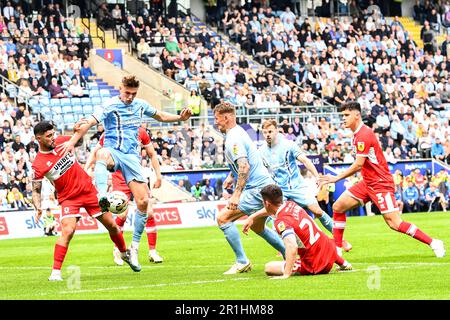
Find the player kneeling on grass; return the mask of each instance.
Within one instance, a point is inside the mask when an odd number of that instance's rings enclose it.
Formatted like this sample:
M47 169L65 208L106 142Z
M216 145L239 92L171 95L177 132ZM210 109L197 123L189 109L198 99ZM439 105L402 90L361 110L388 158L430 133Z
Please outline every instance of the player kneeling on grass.
M271 261L266 264L265 269L266 274L270 276L275 276L274 279L285 279L293 275L306 275L325 274L330 272L335 262L339 271L353 270L351 264L338 255L336 247L334 243L316 224L303 208L292 201L283 202L283 193L280 187L276 185L268 185L261 190L261 193L267 214L274 216L275 220L274 224L277 231L281 236L286 248L286 261ZM252 224L254 218L258 213L248 218L244 225L243 233L247 234L248 230Z

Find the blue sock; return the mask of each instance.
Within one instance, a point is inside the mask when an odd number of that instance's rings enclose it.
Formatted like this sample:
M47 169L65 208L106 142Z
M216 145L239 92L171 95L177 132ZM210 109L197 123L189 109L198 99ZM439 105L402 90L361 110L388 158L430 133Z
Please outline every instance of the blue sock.
M333 222L332 218L326 213L324 211L322 216L318 218L322 225L331 233L333 232Z
M133 234L132 241L138 244L139 243L147 222L147 217L148 217L147 213L143 213L138 210L136 210L135 214L134 229Z
M237 263L238 262L244 264L248 262L248 259L244 251L241 241L240 237L239 232L234 222L230 222L223 225L219 226L220 228L224 233L226 239L232 248L236 256Z
M99 198L100 198L106 195L108 187L108 172L107 168L106 161L102 160L98 160L100 161L96 161L94 172L95 174L95 182L97 189L99 193Z
M273 247L278 251L285 257L285 247L283 242L281 238L276 232L269 228L265 227L263 231L259 234L258 235L264 239Z

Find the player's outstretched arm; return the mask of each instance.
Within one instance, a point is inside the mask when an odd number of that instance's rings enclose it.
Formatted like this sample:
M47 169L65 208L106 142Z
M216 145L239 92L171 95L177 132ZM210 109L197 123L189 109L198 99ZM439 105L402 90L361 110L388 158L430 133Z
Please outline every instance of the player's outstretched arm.
M263 208L249 216L244 222L242 232L246 235L248 235L248 232L253 224L254 220L261 217L266 217L271 215L267 212L265 208Z
M237 159L238 171L238 176L235 189L232 196L230 198L228 204L228 209L232 210L236 210L239 203L239 201L241 194L244 189L248 179L250 170L250 166L247 158L246 157L242 157L242 158Z
M75 131L71 139L60 145L56 147L56 151L63 156L67 154L69 151L73 151L75 146L80 139L87 133L90 128L98 123L96 119L92 117L88 119L84 119L80 120L82 124L81 125L79 121L75 126L78 130Z
M145 149L147 154L151 160L152 166L155 171L156 176L156 180L153 186L154 189L160 188L162 181L162 176L160 166L155 149L154 148L150 143L149 145L145 146Z
M154 119L159 121L162 122L172 122L185 121L189 119L190 118L192 114L192 110L189 108L185 108L181 111L180 115L173 114L163 111L157 111L157 112L153 117Z
M87 159L85 164L84 166L84 170L87 172L89 169L94 163L96 158L96 154L98 150L102 148L101 144L97 143L95 147L94 147L89 155L88 159Z
M33 180L32 183L32 202L34 207L36 211L35 220L36 224L38 222L42 214L41 200L42 180Z
M312 162L306 155L302 154L297 157L297 160L303 163L307 169L307 170L311 172L316 179L320 178L319 177L319 174L316 168Z
M294 233L291 233L291 234L284 236L283 241L285 245L286 250L285 255L286 259L286 263L284 269L284 274L281 276L275 276L270 279L285 279L289 278L292 274L293 267L296 259L297 257L298 247Z
M353 175L362 169L363 166L365 161L366 161L366 157L362 156L357 156L355 162L346 170L340 174L336 176L330 175L324 175L319 177L319 189L321 189L323 185L325 185L329 183L334 183L341 180Z

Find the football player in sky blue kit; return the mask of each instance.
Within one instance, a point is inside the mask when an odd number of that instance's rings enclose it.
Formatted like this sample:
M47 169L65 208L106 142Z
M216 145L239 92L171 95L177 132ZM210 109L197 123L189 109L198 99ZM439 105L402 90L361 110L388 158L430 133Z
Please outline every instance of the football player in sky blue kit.
M223 209L217 216L217 220L219 227L224 233L226 239L232 248L236 256L236 263L227 271L223 274L235 274L250 271L252 266L244 251L241 241L240 236L234 221L245 215L250 215L257 211L265 210L260 190L267 185L274 183L263 163L262 159L256 147L244 129L237 125L236 120L236 111L233 105L225 102L218 105L214 108L215 123L220 131L225 134L225 157L231 170L223 185L226 188L230 188L233 182L236 181L234 192L228 202L228 206ZM266 216L255 220L251 229L284 255L285 249L283 242L274 230L265 226Z
M162 122L175 122L188 120L192 113L190 109L184 108L179 115L175 115L155 109L142 99L135 98L139 87L139 81L133 76L125 76L120 86L120 94L104 102L102 107L95 111L91 117L78 123L75 127L76 131L72 138L59 150L64 153L72 149L76 142L93 126L103 122L105 130L104 146L96 152L95 181L99 194L99 205L102 211L107 212L110 204L107 198L107 189L108 171L114 172L120 169L133 195L137 208L135 216L133 239L130 250L130 259L135 271L141 270L138 259L138 246L147 221L147 208L149 200L149 189L142 173L140 161L140 145L138 139L138 129L145 118L150 117Z
M259 149L265 165L268 169L278 186L280 186L286 198L292 200L302 207L310 210L319 220L326 229L332 233L333 227L333 220L328 214L321 209L313 192L314 188L306 184L302 176L298 167L297 160L303 163L305 166L313 175L317 179L319 175L314 165L294 142L286 139L278 132L278 126L276 120L266 120L262 126L262 130L265 142ZM345 242L344 248L347 252L351 249L351 245L347 242Z

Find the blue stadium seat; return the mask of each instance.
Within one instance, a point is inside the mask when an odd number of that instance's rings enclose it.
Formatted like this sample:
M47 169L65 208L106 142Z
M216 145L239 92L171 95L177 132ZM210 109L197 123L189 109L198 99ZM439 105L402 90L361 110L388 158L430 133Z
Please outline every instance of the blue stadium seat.
M83 107L80 105L73 105L72 109L74 114L83 114Z
M56 99L58 98L54 99L50 99L50 106L60 106L61 104L60 99Z
M57 114L61 114L63 113L62 108L64 108L60 105L52 105L54 106L50 106L51 110L51 112Z
M62 107L63 106L71 105L71 99L69 98L62 98L64 99L60 99L60 103Z
M62 107L62 112L64 115L68 113L72 113L73 111L72 112L72 107L71 105L67 105Z
M81 104L81 99L78 97L74 97L72 98L71 99L71 104L74 105Z
M51 114L51 110L49 106L42 106L40 112L45 116Z
M75 118L73 114L71 113L67 114L64 114L63 119L65 125L70 124L68 123L73 123L75 122Z
M95 105L101 104L102 101L100 97L91 97L91 102L94 106Z
M89 96L92 97L100 97L100 93L99 90L93 89L95 90L89 90Z
M96 88L98 87L97 83L93 82L87 82L86 88L89 89Z
M37 99L33 99L33 98L28 101L29 106L33 109L34 113L35 112L39 111L40 107L39 101Z
M91 98L89 97L85 97L81 98L81 104L83 105L87 104L91 104Z
M52 117L53 122L55 122L57 124L63 123L63 117L59 114L53 114Z
M105 96L110 96L111 94L110 95L110 90L108 89L100 89L100 94L102 97Z
M39 99L39 103L42 105L40 106L49 106L50 102L50 99L47 97L42 97Z
M85 104L84 106L83 104L83 109L84 113L87 113L92 114L94 110L94 108L92 104Z

